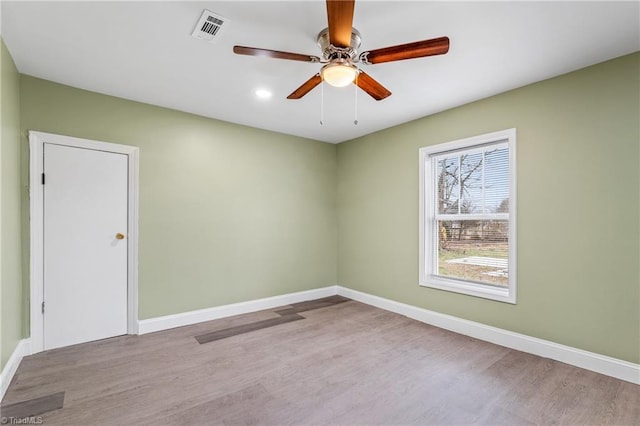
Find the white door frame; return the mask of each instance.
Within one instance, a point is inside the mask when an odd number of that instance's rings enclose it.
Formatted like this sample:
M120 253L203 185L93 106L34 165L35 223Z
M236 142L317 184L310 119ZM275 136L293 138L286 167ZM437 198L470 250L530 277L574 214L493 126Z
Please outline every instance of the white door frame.
M44 204L42 178L44 167L44 143L102 151L127 155L128 161L128 235L126 240L128 245L127 286L127 334L138 334L138 202L139 170L139 148L130 146L33 131L29 131L30 157L29 187L30 191L30 340L32 353L42 352L44 348L44 317L42 313L44 282L44 261L43 257L44 241Z

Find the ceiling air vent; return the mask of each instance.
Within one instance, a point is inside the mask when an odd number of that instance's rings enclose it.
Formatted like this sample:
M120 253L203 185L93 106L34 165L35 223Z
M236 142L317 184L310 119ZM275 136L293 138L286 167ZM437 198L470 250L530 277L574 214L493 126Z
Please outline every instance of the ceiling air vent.
M228 21L227 19L210 11L205 9L194 30L192 34L193 37L210 42L214 42L220 35L224 26Z

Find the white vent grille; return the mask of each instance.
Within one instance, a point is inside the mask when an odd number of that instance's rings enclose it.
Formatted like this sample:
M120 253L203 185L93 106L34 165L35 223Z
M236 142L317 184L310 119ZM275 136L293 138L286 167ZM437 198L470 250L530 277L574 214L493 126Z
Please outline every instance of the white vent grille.
M225 25L228 21L227 19L210 11L205 9L194 29L192 36L209 42L214 42L220 35Z

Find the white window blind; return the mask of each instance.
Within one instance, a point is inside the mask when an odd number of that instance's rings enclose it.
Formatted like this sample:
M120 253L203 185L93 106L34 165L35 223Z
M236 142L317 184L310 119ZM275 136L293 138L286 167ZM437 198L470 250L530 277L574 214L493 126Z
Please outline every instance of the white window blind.
M475 217L481 219L486 217L507 219L508 213L509 191L509 149L505 142L485 146L479 149L465 150L431 156L431 160L435 163L435 179L437 186L435 205L437 209L436 215L438 219L466 218Z

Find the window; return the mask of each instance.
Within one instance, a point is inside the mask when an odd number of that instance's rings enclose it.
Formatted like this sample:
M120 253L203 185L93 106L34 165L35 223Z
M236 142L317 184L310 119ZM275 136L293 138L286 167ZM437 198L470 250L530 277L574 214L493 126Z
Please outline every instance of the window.
M515 128L420 149L420 285L512 303L516 302L515 177L515 151L516 133Z

